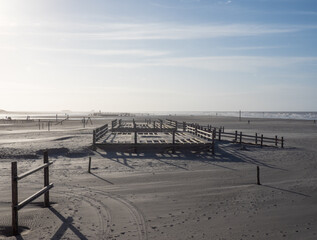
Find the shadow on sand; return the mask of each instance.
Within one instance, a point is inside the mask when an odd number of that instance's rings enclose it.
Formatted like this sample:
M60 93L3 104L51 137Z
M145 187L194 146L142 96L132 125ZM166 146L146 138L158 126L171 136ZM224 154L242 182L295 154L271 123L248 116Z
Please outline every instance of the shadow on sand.
M50 211L56 215L62 222L62 224L60 227L52 237L51 239L54 240L64 239L63 236L68 229L69 229L80 239L84 240L88 240L73 224L73 219L72 217L68 217L66 218L60 214L57 210L52 207L49 207Z
M260 147L256 146L241 149L241 146L235 144L231 144L230 142L223 141L216 145L216 150L214 156L211 152L202 150L178 150L173 153L170 151L160 152L150 151L146 151L135 153L127 151L126 152L114 151L110 151L106 152L101 148L96 149L95 153L103 157L132 169L135 169L129 162L134 159L138 159L142 158L147 159L152 159L177 168L184 170L190 170L183 164L177 164L178 160L182 161L186 160L191 161L197 161L234 171L236 171L236 169L221 165L221 163L227 163L232 162L239 163L247 163L269 168L285 171L287 170L278 167L274 165L265 163L251 157L246 153L250 150L255 151L260 149Z

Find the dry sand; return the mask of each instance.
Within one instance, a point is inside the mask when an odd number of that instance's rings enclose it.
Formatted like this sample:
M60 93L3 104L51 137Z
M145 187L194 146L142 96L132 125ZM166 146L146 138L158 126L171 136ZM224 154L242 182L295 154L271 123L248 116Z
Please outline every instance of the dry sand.
M189 152L163 153L148 152L136 154L132 153L106 152L99 149L92 151L90 147L92 140L92 128L99 126L105 121L93 120L94 124L84 128L79 121L68 121L61 125L53 125L50 132L46 130L39 130L35 123L9 125L0 123L0 239L176 239L317 239L317 126L311 121L252 119L249 125L246 118L240 122L235 118L194 116L190 117L173 117L174 119L225 127L226 132L236 130L248 133L262 133L266 136L284 136L286 143L285 148L247 146L243 151L239 145L224 141L217 144L215 155ZM22 173L42 164L42 149L48 149L50 158L54 163L50 169L50 179L55 185L50 194L52 204L51 208L43 208L43 196L19 211L19 222L22 232L21 236L10 238L11 208L10 161L18 161L18 172ZM21 201L41 188L43 184L43 173L39 172L19 182L19 200ZM256 185L256 166L260 166L262 186ZM87 174L88 156L92 156L92 174Z

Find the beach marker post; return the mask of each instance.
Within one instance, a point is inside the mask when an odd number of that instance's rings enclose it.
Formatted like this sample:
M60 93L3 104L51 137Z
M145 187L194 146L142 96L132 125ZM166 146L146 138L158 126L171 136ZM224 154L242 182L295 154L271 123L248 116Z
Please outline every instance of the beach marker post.
M218 138L219 136L219 141L221 141L221 126L219 129L219 133Z
M240 145L242 142L242 132L240 132Z
M261 185L260 180L260 169L258 165L257 167L257 185Z
M91 173L91 157L89 157L88 171L88 173Z
M176 131L173 131L172 137L172 141L173 147L172 152L174 155L175 151L175 135Z
M215 141L216 131L215 128L212 132L212 153L214 156L215 152Z

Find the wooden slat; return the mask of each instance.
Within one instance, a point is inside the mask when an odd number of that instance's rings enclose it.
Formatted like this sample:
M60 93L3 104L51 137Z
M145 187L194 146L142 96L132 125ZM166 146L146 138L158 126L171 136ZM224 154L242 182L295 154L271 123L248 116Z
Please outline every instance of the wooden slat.
M54 163L52 162L48 162L50 163L44 164L34 169L28 171L18 176L17 175L17 180L20 180L40 170L44 168L49 166L50 165Z
M47 186L43 188L39 191L34 194L21 202L17 205L17 209L19 210L26 206L29 203L33 201L39 197L43 194L50 190L50 189L54 187L54 184L52 183Z

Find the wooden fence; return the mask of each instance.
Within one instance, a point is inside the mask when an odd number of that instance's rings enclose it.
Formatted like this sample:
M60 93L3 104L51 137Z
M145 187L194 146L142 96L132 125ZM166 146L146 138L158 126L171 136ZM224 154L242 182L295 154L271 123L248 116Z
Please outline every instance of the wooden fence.
M178 125L178 122L174 120L166 119L166 124L172 127L173 128L177 129Z
M49 199L49 190L54 187L53 183L49 183L49 166L54 162L49 162L48 159L48 153L44 151L44 164L34 169L28 171L20 175L17 174L17 162L12 162L11 165L11 172L12 194L12 234L14 235L18 235L18 211L20 210L28 204L39 197L44 194L44 206L48 208L50 204ZM19 203L18 200L18 181L44 168L44 188L34 194L26 199Z
M106 124L102 126L93 130L93 145L95 145L97 141L103 137L108 131L109 130L108 128L108 124Z
M236 131L232 133L224 131L224 127L214 128L216 127L211 127L211 125L205 126L201 126L197 124L188 124L184 123L186 131L203 138L208 140L212 139L212 133L214 132L215 136L214 137L220 141L224 139L226 140L230 140L237 143L244 144L251 144L263 146L274 146L284 148L284 143L285 141L283 137L277 137L279 136L271 137L264 137L262 133L261 135L257 133L253 135L247 134L243 134L240 130L240 132Z

